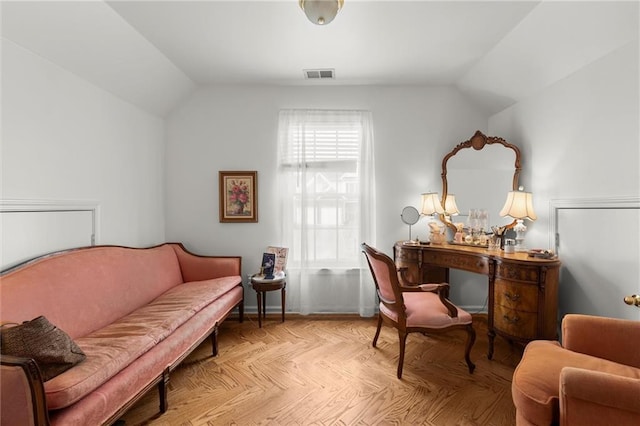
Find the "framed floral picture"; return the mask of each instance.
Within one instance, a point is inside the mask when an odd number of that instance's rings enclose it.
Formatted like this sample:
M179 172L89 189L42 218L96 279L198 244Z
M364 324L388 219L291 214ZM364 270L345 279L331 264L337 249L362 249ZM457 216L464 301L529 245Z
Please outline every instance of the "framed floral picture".
M258 222L257 201L257 171L219 171L219 210L220 222Z

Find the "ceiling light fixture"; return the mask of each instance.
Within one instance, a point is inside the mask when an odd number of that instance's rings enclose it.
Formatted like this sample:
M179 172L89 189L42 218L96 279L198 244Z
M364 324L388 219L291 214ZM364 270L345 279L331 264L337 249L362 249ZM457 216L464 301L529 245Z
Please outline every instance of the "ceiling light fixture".
M326 25L332 21L343 6L344 0L299 0L299 5L309 20L313 23L319 25Z

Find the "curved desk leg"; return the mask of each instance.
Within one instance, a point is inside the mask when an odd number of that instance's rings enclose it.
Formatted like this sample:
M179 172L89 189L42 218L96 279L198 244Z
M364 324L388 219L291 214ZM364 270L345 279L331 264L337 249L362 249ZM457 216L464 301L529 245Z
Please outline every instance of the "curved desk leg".
M490 329L487 334L488 336L488 350L487 357L490 361L492 359L494 350L494 342L496 334L494 330Z

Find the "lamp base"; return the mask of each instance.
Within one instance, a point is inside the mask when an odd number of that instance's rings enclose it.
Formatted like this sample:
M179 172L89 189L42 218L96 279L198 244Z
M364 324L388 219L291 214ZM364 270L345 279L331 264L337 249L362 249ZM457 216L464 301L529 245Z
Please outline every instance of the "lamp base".
M516 233L515 242L516 240L515 251L518 252L524 252L528 251L525 245L524 246L524 241L525 237L524 237L527 227L523 223L523 219L517 219L517 223L513 228Z

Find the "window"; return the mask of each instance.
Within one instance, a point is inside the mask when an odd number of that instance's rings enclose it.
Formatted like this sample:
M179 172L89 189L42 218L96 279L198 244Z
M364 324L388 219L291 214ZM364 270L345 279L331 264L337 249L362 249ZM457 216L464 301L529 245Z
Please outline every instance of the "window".
M313 272L321 270L351 270L363 268L363 256L360 251L360 242L373 242L374 222L374 190L371 116L367 111L285 110L280 112L278 161L279 179L278 189L281 195L283 245L290 247L288 268L302 271L298 277L303 287L322 280L314 279ZM359 274L355 274L357 283Z
M359 122L338 120L324 121L322 117L307 116L302 126L297 124L288 127L287 137L282 150L281 171L292 184L290 193L292 213L292 262L300 262L305 253L307 265L321 268L344 267L357 267L360 255L359 246L360 189L358 164L363 130Z

